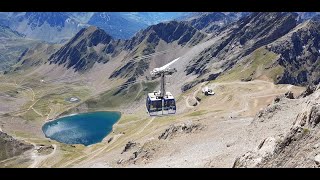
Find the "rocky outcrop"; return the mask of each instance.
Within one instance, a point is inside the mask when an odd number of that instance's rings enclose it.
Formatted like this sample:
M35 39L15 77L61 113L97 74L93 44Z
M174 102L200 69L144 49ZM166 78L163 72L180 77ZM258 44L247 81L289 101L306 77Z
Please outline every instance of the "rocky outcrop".
M281 106L278 104L276 103L280 101L280 100L281 99L277 100L278 98L276 97L274 101L274 104L270 105L266 108L262 110L257 113L256 117L253 122L258 121L262 122L266 119L272 118L272 115L273 117L275 111L281 110Z
M262 160L267 158L273 154L276 144L276 139L272 138L274 137L270 137L265 139L264 139L257 148L257 149L248 152L241 156L236 159L233 165L233 168L244 167L251 168L257 166L260 162L261 164Z
M0 132L0 160L3 160L11 157L20 155L29 150L33 149L35 147L31 144L27 143L23 141L18 140L7 134L1 131Z
M136 151L134 151L132 156L130 156L129 161L128 159L129 163L137 164L136 163L140 161L145 161L145 162L149 161L156 152L156 148L151 148L147 146L143 146L141 147Z
M195 132L203 129L204 127L203 125L199 123L188 122L186 123L170 125L170 127L165 130L158 138L159 140L162 139L164 140L173 138L175 136L178 134L186 134Z
M320 136L319 132L320 128L319 124L320 120L320 106L319 102L320 98L320 91L318 90L312 94L304 98L304 107L293 122L293 125L285 135L276 135L272 137L269 137L261 142L257 149L248 152L236 159L233 167L320 167L319 162L320 149L319 144ZM258 119L263 117L261 114Z
M125 152L126 152L136 146L140 144L135 143L137 142L129 141L125 146L124 150L120 153L123 154Z
M307 86L309 84L318 84L320 81L320 70L319 66L320 56L320 29L320 21L316 19L312 19L305 22L298 26L284 38L280 39L269 46L269 50L281 55L278 61L279 63L285 70L283 74L279 79L277 83L290 84Z
M312 85L308 85L305 91L304 91L297 97L299 98L303 98L308 96L315 92L317 89L320 89L320 83L318 86Z
M52 153L54 149L54 146L52 145L46 145L40 144L42 145L38 145L40 146L36 149L39 154L42 155L47 155Z
M130 141L126 144L125 149L126 149L126 153L129 153L129 151L131 155L124 159L121 159L117 161L117 164L126 165L130 164L147 163L153 158L161 146L161 145L158 140L153 139L149 139L144 143L142 144Z
M294 99L294 94L290 91L286 92L284 95L280 95L276 96L273 102L273 103L277 103L281 101L281 99L285 98L290 99Z

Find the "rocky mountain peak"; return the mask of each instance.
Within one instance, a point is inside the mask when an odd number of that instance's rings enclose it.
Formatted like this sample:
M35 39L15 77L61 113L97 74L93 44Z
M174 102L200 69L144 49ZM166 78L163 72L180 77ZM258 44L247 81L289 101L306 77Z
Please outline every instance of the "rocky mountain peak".
M88 28L84 28L79 31L67 44L70 44L84 42L90 47L95 46L100 43L102 44L106 44L110 42L112 39L113 38L109 35L103 30L97 27L93 26L89 26Z
M64 64L68 68L73 67L76 71L81 70L85 70L91 68L95 62L106 62L109 60L104 53L100 53L105 49L103 48L93 48L100 44L104 47L113 43L113 38L103 30L93 26L89 26L91 27L81 29L74 37L59 50L55 53L49 58L50 63L60 64ZM112 53L113 51L108 50L109 53Z
M274 52L281 55L279 59L279 64L285 68L283 76L279 77L278 83L285 83L301 85L316 84L320 82L319 64L320 56L320 34L319 36L320 20L319 22L315 16L315 19L311 19L302 23L294 29L285 37L278 40L271 44L269 49Z
M153 25L141 32L141 36L143 34L148 34L154 37L154 38L158 37L158 38L163 40L167 43L170 43L174 41L177 41L179 45L185 44L187 42L197 33L200 33L195 28L187 24L187 23L175 21L169 21L171 22L166 22L160 23L156 25Z
M206 32L210 33L219 29L230 23L235 19L221 12L206 12L204 13L200 13L186 20L186 22L190 23L192 26L199 30L202 30Z
M21 16L19 20L22 21L24 17L28 19L28 25L31 25L31 28L34 29L41 26L45 23L47 23L52 27L53 27L57 26L61 28L64 27L65 23L65 22L69 17L65 14L61 12L40 12L42 13L34 12L26 12L25 17Z

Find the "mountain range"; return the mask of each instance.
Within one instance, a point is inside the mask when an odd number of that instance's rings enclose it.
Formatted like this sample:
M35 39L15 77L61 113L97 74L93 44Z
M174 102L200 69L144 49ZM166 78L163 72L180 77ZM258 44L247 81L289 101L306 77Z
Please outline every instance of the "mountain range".
M90 25L99 27L104 30L114 38L119 39L129 39L140 30L147 28L148 26L171 20L178 20L180 21L194 19L203 15L202 13L180 12L110 12L35 12L0 12L0 25L7 26L16 31L23 34L28 38L45 41L53 43L62 43L67 41L81 29ZM210 17L202 18L202 24L207 23L208 25L212 21L216 21L215 25L222 26L223 24L218 23L226 23L238 19L243 16L248 15L248 13L203 13ZM204 22L209 19L210 22ZM199 27L195 26L196 28L200 28L200 24Z
M160 23L160 22L172 20L187 14L189 13L171 12L172 13L150 12L115 12L111 13L105 12L0 12L0 25L7 26L16 31L23 34L28 38L36 39L54 43L62 43L68 40L83 28L91 25L99 27L103 29L114 38L127 39L131 38L136 32L150 25Z
M246 64L249 58L259 51L264 51L281 55L279 58L273 59L269 67L264 67L264 70L252 70L248 77L241 77L244 79L248 79L263 75L265 70L274 71L271 78L277 83L287 83L305 85L308 83L315 83L319 82L319 75L317 70L317 53L318 55L317 35L318 15L306 21L299 23L299 18L302 14L294 13L254 13L242 17L238 21L223 13L199 13L182 21L172 21L150 26L137 32L132 38L128 39L115 38L100 27L90 27L81 29L78 33L61 47L58 51L51 55L48 62L56 64L63 65L68 68L72 68L76 71L84 71L89 70L96 63L105 63L121 55L126 54L123 66L118 69L111 77L117 77L121 72L127 68L132 69L133 67L140 69L137 65L141 63L147 66L151 62L146 62L146 59L141 60L134 66L132 63L136 57L148 55L156 52L159 47L164 50L167 50L166 46L171 45L175 45L183 47L190 47L199 44L206 36L210 37L206 41L220 36L224 36L213 43L201 52L190 61L185 69L186 75L195 75L208 78L210 74L221 73L226 74L241 64ZM88 22L93 21L96 15L101 18L101 13L95 13ZM298 59L308 57L307 63L300 64L302 61ZM54 17L66 17L61 14ZM59 22L47 20L53 24ZM120 16L116 12L113 17ZM314 50L314 53L307 53ZM141 76L143 73L138 70ZM31 23L31 27L36 26ZM59 25L63 28L63 23ZM211 35L207 33L215 32ZM220 64L216 68L215 64ZM145 66L143 71L147 70Z

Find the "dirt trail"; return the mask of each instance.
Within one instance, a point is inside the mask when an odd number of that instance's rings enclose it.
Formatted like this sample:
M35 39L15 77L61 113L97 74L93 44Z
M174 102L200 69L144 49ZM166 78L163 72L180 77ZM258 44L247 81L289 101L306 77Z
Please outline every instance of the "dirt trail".
M30 108L36 113L42 117L43 117L43 115L35 109L33 108L35 107Z
M198 101L197 97L196 99L197 94L202 88L202 86L206 83L204 82L202 83L201 83L197 89L193 92L192 97L196 102L196 106L199 106L200 105L200 101ZM190 108L194 108L195 106L190 105L189 102L190 95L188 95L186 99L185 97L185 102L187 107Z
M147 127L152 123L155 118L156 117L152 117L148 123L138 132L135 134L137 135L141 134L145 129Z

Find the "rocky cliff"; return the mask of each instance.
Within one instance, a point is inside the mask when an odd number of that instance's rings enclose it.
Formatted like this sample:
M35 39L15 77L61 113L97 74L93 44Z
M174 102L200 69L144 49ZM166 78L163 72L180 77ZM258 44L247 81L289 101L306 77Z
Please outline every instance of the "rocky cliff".
M31 150L34 146L28 143L14 139L13 137L1 131L0 132L0 160L2 160L15 156L19 155L25 152L26 151Z
M282 134L275 134L263 140L257 148L244 154L236 159L233 167L320 167L320 150L319 137L320 107L319 103L320 97L320 85L316 88L310 88L316 91L302 94L311 94L307 96L301 96L301 110L298 112L290 112L295 115L293 119L291 119L292 124L287 124L288 127L286 133ZM274 121L280 124L282 120L281 118L278 119L276 114L280 114L283 110L285 106L295 105L289 101L285 101L281 98L274 102L273 109L268 108L260 112L252 123L258 125L265 121ZM310 91L309 87L306 91Z

